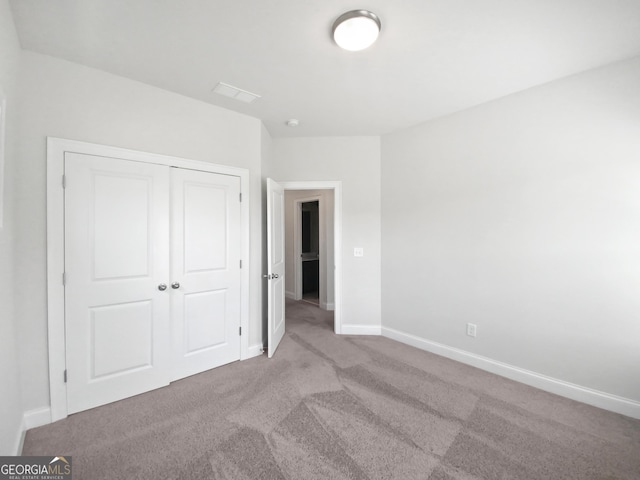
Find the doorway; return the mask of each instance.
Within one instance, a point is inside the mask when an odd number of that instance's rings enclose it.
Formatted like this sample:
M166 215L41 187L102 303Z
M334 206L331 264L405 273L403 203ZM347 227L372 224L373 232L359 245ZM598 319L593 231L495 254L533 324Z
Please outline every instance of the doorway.
M334 262L334 195L332 190L285 190L284 195L285 207L285 260L286 264L285 289L287 298L298 301L306 301L314 304L324 310L334 310Z
M300 215L301 219L300 224L301 229L300 236L300 251L301 273L300 277L301 283L300 288L302 291L302 300L320 306L320 295L319 291L320 283L320 274L319 270L320 254L320 243L319 200L300 203Z
M280 182L285 194L285 243L286 247L285 278L286 282L285 291L286 297L293 300L302 300L302 279L303 275L302 256L302 203L318 202L318 306L322 309L334 312L333 331L340 335L342 316L341 308L342 234L341 225L342 213L341 209L342 191L341 181L301 181L299 182Z

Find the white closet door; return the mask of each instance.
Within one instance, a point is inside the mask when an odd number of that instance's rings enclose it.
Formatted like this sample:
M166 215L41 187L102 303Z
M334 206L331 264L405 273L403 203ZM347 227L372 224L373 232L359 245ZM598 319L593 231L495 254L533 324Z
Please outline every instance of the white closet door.
M240 241L241 226L240 203L240 177L198 171L171 168L172 195L171 242L171 272L173 343L172 381L240 359L240 262L241 258Z
M80 154L65 153L66 188L65 193L65 311L68 413L73 413L141 393L168 384L170 289L160 291L159 286L169 282L169 167Z

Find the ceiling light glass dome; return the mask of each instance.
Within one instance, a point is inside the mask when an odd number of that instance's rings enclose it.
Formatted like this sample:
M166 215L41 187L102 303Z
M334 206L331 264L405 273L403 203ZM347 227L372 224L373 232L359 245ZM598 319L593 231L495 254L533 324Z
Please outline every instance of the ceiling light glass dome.
M380 19L374 14L366 10L354 10L341 15L334 23L332 30L335 42L342 48L351 51L357 51L365 49L372 45L378 37L381 27Z

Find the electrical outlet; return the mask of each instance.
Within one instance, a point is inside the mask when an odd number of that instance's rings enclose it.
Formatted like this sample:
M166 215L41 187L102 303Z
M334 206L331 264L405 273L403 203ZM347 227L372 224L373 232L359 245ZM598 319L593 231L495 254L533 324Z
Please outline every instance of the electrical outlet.
M467 324L467 335L472 337L476 337L477 326L476 324L468 323Z
M354 250L354 256L357 257L362 257L364 256L364 252L362 247L355 247Z

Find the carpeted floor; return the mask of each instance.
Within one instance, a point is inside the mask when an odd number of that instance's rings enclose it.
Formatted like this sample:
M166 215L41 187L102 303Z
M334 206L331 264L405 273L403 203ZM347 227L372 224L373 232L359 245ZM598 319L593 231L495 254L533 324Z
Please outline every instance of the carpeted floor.
M292 479L428 479L432 480L511 479L640 479L640 421L567 400L381 337L334 336L331 315L305 302L287 302L287 332L274 358L260 357L222 367L176 382L168 387L74 415L62 421L27 432L23 455L72 455L75 479Z

